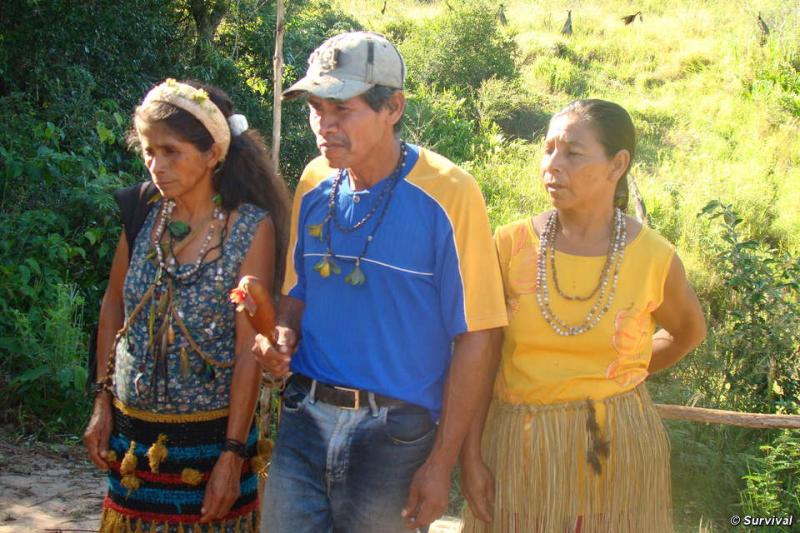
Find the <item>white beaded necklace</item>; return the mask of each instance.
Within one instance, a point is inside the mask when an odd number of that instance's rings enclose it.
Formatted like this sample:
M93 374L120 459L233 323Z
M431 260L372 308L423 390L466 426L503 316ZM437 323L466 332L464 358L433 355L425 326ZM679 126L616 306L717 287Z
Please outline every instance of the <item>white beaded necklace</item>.
M554 313L550 306L547 269L547 254L551 254L552 275L558 289L557 274L555 266L555 242L558 225L558 213L555 209L549 216L540 240L540 247L537 259L537 276L536 297L542 316L554 331L561 336L575 336L586 332L594 328L609 310L615 296L620 267L623 259L627 232L627 219L619 208L615 208L612 237L605 266L602 271L596 288L588 298L564 295L559 288L558 293L569 300L587 300L597 292L597 299L580 325L570 326ZM612 279L609 292L609 278Z
M202 266L205 256L218 225L224 223L225 213L219 206L215 206L212 216L212 221L209 225L208 231L201 246L196 259L190 268L183 272L179 273L178 270L179 266L173 254L165 262L164 253L160 244L164 233L171 219L171 216L176 204L174 200L165 200L160 215L156 231L153 237L153 243L156 253L159 267L162 271L167 272L170 276L179 281L183 281L196 275Z

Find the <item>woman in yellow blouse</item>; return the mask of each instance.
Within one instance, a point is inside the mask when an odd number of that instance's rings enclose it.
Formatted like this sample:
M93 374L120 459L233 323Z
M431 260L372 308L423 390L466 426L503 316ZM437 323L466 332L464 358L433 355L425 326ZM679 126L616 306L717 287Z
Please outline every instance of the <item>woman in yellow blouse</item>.
M672 531L668 437L643 383L649 374L672 365L698 345L705 337L705 322L699 304L672 245L655 232L624 214L627 197L626 178L635 149L635 131L629 114L617 104L600 100L579 100L553 116L545 142L540 174L555 209L499 228L495 235L510 323L496 339L494 351L499 363L492 402L476 418L461 453L462 489L470 506L465 515L465 532L574 532L655 533Z

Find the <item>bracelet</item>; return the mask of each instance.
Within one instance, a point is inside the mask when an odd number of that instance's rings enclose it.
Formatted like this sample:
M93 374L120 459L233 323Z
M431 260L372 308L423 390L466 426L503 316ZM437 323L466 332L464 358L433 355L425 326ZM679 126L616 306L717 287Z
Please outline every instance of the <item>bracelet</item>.
M95 382L91 385L90 391L93 397L95 397L104 392L111 392L111 385L108 379L103 379L103 380Z
M235 454L243 459L247 459L246 444L238 440L227 437L222 447L222 452L229 451Z

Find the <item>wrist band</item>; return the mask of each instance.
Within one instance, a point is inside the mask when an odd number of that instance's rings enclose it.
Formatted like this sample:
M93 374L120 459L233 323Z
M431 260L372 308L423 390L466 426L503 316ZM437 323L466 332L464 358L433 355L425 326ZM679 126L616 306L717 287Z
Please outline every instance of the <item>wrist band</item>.
M90 390L93 396L95 397L103 392L111 392L111 386L108 379L104 379L93 383Z
M224 443L222 447L222 452L228 451L232 452L243 459L247 459L246 446L243 442L231 438L227 438Z

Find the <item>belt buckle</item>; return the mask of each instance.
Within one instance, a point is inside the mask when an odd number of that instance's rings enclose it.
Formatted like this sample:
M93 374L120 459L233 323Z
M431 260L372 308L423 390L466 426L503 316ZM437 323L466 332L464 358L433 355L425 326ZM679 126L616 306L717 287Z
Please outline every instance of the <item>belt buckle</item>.
M356 410L360 408L360 402L359 389L343 387L338 386L334 386L335 389L339 390L353 393L354 400L354 404L352 407L340 406L344 409L352 410Z

